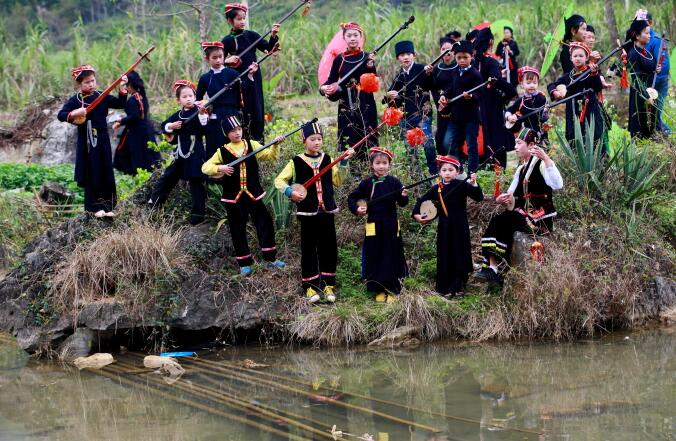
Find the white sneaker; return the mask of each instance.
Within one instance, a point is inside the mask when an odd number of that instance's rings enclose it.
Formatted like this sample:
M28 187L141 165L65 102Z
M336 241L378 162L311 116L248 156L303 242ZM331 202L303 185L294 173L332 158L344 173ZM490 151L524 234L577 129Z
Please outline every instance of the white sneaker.
M106 212L104 210L100 210L96 212L95 211L94 216L97 218L102 218L106 216Z

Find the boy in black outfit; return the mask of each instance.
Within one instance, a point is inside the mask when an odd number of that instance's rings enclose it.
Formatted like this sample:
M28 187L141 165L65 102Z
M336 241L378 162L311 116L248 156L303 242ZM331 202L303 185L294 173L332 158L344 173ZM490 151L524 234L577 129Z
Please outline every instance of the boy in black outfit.
M416 54L413 42L409 41L399 41L395 46L396 57L402 67L391 84L383 101L393 106L404 108L404 118L400 124L402 131L402 137L405 137L406 131L413 128L418 127L422 129L426 137L424 147L427 165L429 173L433 175L437 173L436 156L431 118L432 111L430 101L431 79L428 75L420 74L426 69L423 64L415 63ZM410 146L412 156L417 156L416 146Z
M479 106L480 90L469 93L467 91L483 83L480 73L472 64L473 47L469 41L463 40L454 46L455 59L458 67L451 72L451 86L439 97L439 111L443 114L451 114L443 141L443 148L452 156L459 157L460 149L464 142L467 142L469 161L468 167L469 173L477 171L479 161L477 140L480 122L479 115ZM451 102L453 98L460 95L464 97Z

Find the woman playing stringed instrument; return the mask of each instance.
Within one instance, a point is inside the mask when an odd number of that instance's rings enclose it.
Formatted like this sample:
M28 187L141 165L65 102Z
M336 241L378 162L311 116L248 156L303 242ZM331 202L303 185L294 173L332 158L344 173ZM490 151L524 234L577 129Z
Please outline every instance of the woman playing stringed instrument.
M80 187L84 187L84 209L88 212L99 218L106 216L110 217L114 216L113 209L116 203L116 186L112 163L111 149L106 119L110 108L124 109L127 98L126 84L127 78L123 76L119 88L119 94L116 98L108 94L99 105L92 109L88 110L90 106L102 93L97 90L96 70L91 65L84 65L71 69L72 79L77 83L79 91L67 101L59 111L57 116L60 121L78 125L78 133L75 164L75 180Z

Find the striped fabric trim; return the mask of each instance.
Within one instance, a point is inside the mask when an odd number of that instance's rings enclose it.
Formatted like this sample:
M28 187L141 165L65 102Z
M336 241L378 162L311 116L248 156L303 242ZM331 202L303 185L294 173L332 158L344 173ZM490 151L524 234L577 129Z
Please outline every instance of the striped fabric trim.
M501 242L497 241L498 240L494 237L486 237L481 239L482 243L485 242L493 242L499 245L504 248L508 247L507 246L507 245Z
M323 276L335 276L336 274L337 273L333 273L321 272L320 274Z
M318 273L317 275L306 278L302 278L302 281L305 282L317 279L321 276Z
M245 260L243 259L251 258L252 256L252 254L248 254L250 255L242 256L236 256L236 259L239 260Z
M274 247L266 248L261 248L261 250L265 252L266 251L272 251L276 250L276 246L272 246Z

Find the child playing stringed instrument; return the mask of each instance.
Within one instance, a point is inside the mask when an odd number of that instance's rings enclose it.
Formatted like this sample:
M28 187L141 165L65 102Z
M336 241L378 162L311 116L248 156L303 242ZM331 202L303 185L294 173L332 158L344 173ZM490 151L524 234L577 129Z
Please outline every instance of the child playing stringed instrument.
M315 176L332 163L330 156L322 151L323 137L321 126L316 123L306 125L300 134L305 146L305 152L292 158L274 181L276 188L298 205L296 213L301 229L301 265L302 287L310 304L321 300L320 293L323 293L326 301L333 303L336 299L335 293L337 258L337 246L334 214L339 211L334 198L334 186L342 185L345 166L332 168L313 184L306 188L302 185ZM354 155L354 149L350 148L344 152L345 160Z
M438 156L439 171L440 181L418 199L413 210L413 216L416 221L422 224L430 223L434 219L421 214L421 207L425 201L433 201L437 209L438 214L436 291L447 298L464 295L464 287L473 268L469 227L466 210L467 196L478 202L483 201L483 193L476 180L476 173L469 173L469 180L460 180L456 179L461 167L460 163L456 158L449 156Z
M408 202L408 191L397 178L389 175L391 163L395 155L389 150L382 147L372 147L369 152L369 159L373 174L362 181L359 185L348 197L348 205L351 212L358 216L367 216L366 233L363 245L362 260L362 277L366 282L367 291L374 293L376 302L393 302L401 289L400 279L406 277L408 273L397 215L397 206L404 207Z
M127 99L126 85L127 79L125 75L122 79L118 97L107 95L95 109L87 110L90 105L102 93L97 90L96 71L91 65L83 65L70 70L71 74L78 87L79 91L67 101L59 111L57 116L60 121L78 124L78 132L75 165L75 180L80 187L84 187L84 209L98 218L106 216L110 217L114 216L113 209L116 203L116 186L112 163L112 157L106 119L109 108L123 109ZM85 119L83 123L79 123L77 119Z
M233 166L227 164L252 152L261 146L258 142L243 138L243 129L239 120L232 115L222 121L223 129L230 142L219 149L202 167L202 173L220 180L223 190L221 201L225 204L228 222L237 261L241 275L246 276L252 273L253 257L248 244L246 229L247 222L250 216L255 226L259 242L267 269L283 268L286 264L276 258L276 249L274 225L271 216L262 200L265 195L260 179L257 157L263 160L277 160L279 153L279 144L285 140L284 136L278 136L275 143L272 147Z

